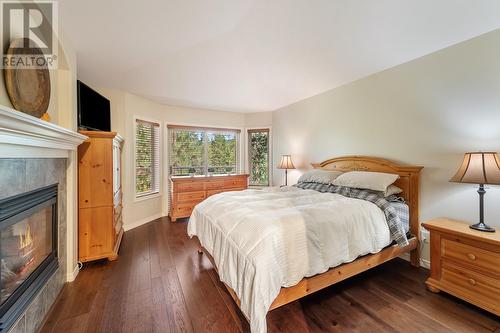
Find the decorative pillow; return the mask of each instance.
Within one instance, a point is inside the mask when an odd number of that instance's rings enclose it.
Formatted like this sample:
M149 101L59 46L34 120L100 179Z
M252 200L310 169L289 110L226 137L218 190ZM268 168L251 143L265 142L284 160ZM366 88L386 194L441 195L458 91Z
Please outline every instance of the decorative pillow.
M344 173L337 178L333 181L333 185L349 187L354 188L367 189L377 191L386 192L389 186L393 184L400 176L396 174L394 174L375 172L353 171Z
M315 169L306 172L299 178L298 182L310 182L327 184L331 184L336 178L342 174L343 173L339 171Z
M390 185L384 193L383 193L386 198L392 195L395 195L403 192L404 191L400 188L394 185Z

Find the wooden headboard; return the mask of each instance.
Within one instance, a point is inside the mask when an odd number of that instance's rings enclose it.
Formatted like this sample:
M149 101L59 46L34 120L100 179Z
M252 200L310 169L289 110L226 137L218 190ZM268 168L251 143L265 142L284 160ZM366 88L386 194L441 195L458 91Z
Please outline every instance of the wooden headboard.
M420 171L424 168L420 166L410 166L401 164L381 158L364 156L346 156L344 157L333 158L320 163L313 163L312 166L317 169L335 170L344 172L353 171L360 171L383 172L388 173L397 174L401 177L394 184L399 187L403 190L401 195L409 206L410 210L410 232L419 239L419 183Z

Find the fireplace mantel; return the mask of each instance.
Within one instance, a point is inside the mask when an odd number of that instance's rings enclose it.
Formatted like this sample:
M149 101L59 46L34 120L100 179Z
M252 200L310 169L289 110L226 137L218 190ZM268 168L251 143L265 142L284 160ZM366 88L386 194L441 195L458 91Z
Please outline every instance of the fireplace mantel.
M26 114L5 106L0 105L0 158L64 158L68 157L68 152L76 150L78 146L88 138L79 133Z

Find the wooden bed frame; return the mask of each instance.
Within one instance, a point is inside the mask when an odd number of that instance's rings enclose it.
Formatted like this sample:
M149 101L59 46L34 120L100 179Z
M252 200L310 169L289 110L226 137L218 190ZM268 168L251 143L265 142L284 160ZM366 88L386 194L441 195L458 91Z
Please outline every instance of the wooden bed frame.
M408 166L380 158L360 156L348 156L330 159L320 163L311 164L315 169L336 170L344 172L353 171L362 171L383 172L397 174L401 177L394 184L403 190L401 195L409 206L410 210L410 229L411 237L407 246L401 248L396 244L391 245L376 254L371 254L360 257L352 262L332 268L325 272L311 277L302 279L297 285L290 287L282 287L280 292L270 307L270 311L346 279L393 259L404 253L410 252L410 260L412 265L418 267L420 263L420 239L418 210L419 190L419 175L423 167L417 166ZM212 256L199 244L199 253L205 253L217 270ZM226 285L228 291L239 307L240 301L234 291Z

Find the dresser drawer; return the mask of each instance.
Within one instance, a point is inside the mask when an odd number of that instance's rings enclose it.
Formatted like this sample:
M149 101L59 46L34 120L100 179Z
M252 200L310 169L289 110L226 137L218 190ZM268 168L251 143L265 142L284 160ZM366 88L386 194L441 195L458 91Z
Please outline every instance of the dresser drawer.
M174 213L177 216L190 216L193 209L196 205L198 203L180 203L178 204L177 204L173 207Z
M458 288L473 301L484 302L488 303L495 308L500 307L500 281L485 275L458 266L450 263L444 263L442 273L441 281L446 284L449 288L455 289Z
M209 181L211 182L207 182L205 187L207 190L211 190L222 189L224 188L224 181Z
M183 192L177 193L177 201L180 202L186 202L195 201L200 202L205 199L205 192L203 191L197 191L195 192Z
M247 186L247 180L245 179L234 179L230 180L225 180L224 183L224 187L225 189L234 188L246 188Z
M442 239L442 257L445 258L454 260L460 263L465 263L469 265L472 265L483 271L497 275L500 275L500 253L497 253L455 241L447 239Z
M247 188L240 187L237 187L233 188L228 188L223 191L224 192L239 191L245 190Z
M185 183L179 183L175 184L174 192L184 192L203 191L204 189L204 183L202 182L187 182Z
M221 189L216 189L212 190L207 190L207 197L211 196L215 194L221 193L224 191Z

